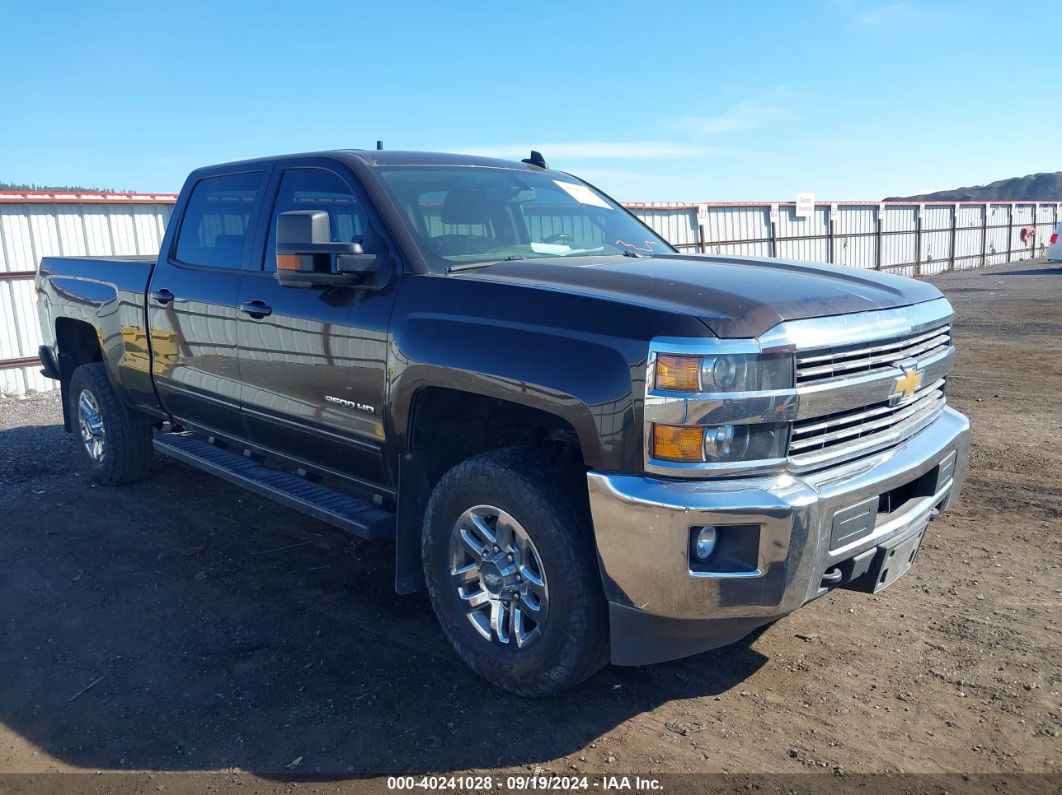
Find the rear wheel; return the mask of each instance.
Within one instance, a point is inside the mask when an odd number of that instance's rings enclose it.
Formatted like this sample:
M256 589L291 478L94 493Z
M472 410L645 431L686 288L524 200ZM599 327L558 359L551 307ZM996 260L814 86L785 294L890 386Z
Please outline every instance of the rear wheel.
M436 485L425 514L422 554L429 594L444 631L460 656L476 672L499 687L524 696L546 696L577 684L597 671L607 661L607 609L600 584L587 511L572 482L579 474L535 451L513 448L478 454L450 470Z
M75 428L81 458L95 481L108 485L117 485L138 480L147 473L151 457L152 427L136 420L120 399L112 386L102 362L80 365L72 375L69 386L70 415L74 418Z

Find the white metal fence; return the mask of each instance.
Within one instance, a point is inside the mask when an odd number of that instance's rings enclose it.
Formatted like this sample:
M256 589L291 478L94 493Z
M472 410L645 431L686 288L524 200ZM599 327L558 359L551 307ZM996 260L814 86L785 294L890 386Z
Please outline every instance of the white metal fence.
M628 203L629 209L681 250L719 255L766 256L834 263L919 276L1041 256L1052 230L1062 219L1062 203L1048 202L994 203L919 203L819 202L807 218L797 217L794 203ZM0 394L17 394L55 388L55 382L40 376L37 352L40 341L32 277L41 257L48 255L124 255L157 253L175 198L167 194L64 194L60 193L0 193Z
M158 251L174 200L172 195L122 194L68 194L28 192L24 193L0 193L0 395L20 394L56 388L56 382L41 376L37 354L41 336L37 318L33 275L42 257L51 255L98 256L150 254Z
M797 217L794 203L627 204L628 208L680 249L718 255L764 256L832 263L854 267L887 270L910 276L930 275L946 271L1042 256L1051 232L1062 218L1062 203L1050 202L997 203L969 202L898 203L830 202L815 204L814 212L805 218Z

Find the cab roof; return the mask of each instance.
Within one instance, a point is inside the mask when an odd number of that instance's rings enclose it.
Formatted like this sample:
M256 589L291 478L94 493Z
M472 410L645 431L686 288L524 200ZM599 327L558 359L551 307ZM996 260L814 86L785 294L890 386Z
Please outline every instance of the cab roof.
M303 158L332 158L342 160L348 158L355 158L370 167L405 166L426 165L432 166L487 167L525 171L529 170L542 171L539 167L522 162L465 154L396 150L376 150L341 149L326 151L295 153L262 157L207 166L200 170L237 167L268 164L280 160Z
M369 166L447 165L454 166L476 166L525 170L533 167L526 163L467 154L395 150L341 150L359 158Z

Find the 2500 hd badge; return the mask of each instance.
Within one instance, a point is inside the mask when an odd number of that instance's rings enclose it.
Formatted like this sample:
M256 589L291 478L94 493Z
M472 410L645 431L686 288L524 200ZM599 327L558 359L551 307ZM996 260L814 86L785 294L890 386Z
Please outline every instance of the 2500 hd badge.
M340 405L370 414L375 414L375 409L373 406L345 399L330 395L325 395L324 398L327 402Z

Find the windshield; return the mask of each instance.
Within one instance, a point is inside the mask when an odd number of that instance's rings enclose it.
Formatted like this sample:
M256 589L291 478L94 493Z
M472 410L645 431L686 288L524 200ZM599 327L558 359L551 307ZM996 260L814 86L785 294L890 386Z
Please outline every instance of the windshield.
M537 172L485 167L406 166L380 169L378 173L399 207L405 220L425 251L430 264L438 270L458 269L496 261L552 257L579 257L627 254L649 255L674 251L671 246L613 201L577 179L557 172Z

